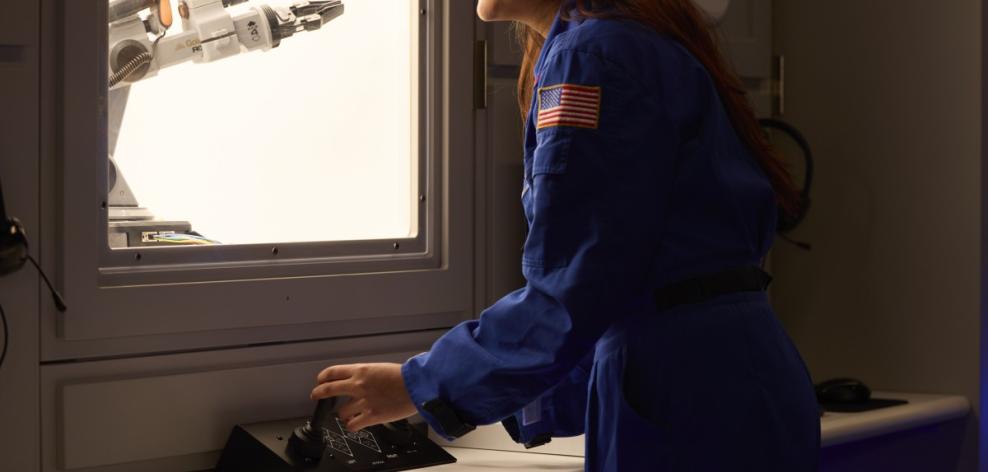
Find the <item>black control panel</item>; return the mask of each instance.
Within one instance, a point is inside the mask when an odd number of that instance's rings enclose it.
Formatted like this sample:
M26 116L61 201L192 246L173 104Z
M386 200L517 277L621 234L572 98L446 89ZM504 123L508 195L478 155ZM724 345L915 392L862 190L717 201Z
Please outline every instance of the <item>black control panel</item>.
M216 468L216 472L272 472L295 471L332 472L389 472L416 469L456 462L455 458L433 442L422 432L405 421L376 426L356 432L347 431L340 420L333 415L327 418L321 418L318 410L312 419L286 420L235 426Z

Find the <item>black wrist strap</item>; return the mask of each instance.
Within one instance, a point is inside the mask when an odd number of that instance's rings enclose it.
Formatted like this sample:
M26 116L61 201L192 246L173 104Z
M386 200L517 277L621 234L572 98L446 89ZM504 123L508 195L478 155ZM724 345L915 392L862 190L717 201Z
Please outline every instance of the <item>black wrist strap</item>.
M439 399L435 399L429 401L422 405L422 409L432 415L439 424L446 435L455 438L461 437L476 429L475 425L463 421L455 411L445 402Z
M542 446L551 442L552 440L552 435L548 433L539 434L535 436L527 442L522 443L522 431L515 416L510 416L502 420L502 425L514 441L523 445L526 449L530 449Z

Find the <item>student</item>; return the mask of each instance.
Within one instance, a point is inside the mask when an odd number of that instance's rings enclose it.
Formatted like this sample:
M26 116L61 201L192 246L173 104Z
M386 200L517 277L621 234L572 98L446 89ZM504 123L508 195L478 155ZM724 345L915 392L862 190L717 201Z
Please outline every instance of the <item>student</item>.
M485 310L480 319L455 326L428 351L403 363L336 366L319 373L313 399L347 395L353 399L338 411L352 430L420 413L439 434L456 438L478 425L501 421L516 440L534 447L555 436L586 434L586 468L592 471L816 471L819 445L819 418L812 384L801 358L777 320L764 291L770 278L759 268L773 241L779 211L796 211L797 193L760 129L740 83L717 48L704 14L689 0L479 0L478 13L485 20L511 20L519 23L526 52L518 91L527 112L522 200L530 229L522 262L527 285Z

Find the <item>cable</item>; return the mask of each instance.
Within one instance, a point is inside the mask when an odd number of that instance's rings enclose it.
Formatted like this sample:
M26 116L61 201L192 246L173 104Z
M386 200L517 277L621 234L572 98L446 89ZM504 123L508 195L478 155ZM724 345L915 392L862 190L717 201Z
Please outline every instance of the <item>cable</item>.
M165 36L166 31L164 31L153 41L151 52L144 52L136 56L125 64L118 70L109 76L109 87L113 87L130 77L134 73L143 66L150 65L153 61L157 51L158 42Z
M61 294L55 289L50 281L35 259L28 253L27 258L33 265L41 276L50 291L57 309L61 312L66 312L67 307Z
M141 67L151 63L153 57L148 52L143 52L132 59L109 77L109 87L113 87L130 76Z
M759 119L759 124L766 130L772 129L780 132L789 137L800 148L805 166L802 187L800 194L799 209L796 215L780 215L778 233L783 234L789 233L802 223L808 214L811 201L811 194L815 173L815 162L811 146L805 136L794 126L780 119L770 118ZM796 245L803 247L800 243Z
M786 234L782 233L779 233L779 237L783 240L805 251L812 251L813 246L809 243L795 240Z
M8 326L5 313L1 304L0 307L0 326L2 326L3 332L3 346L1 351L0 349L0 368L1 370L8 350L9 339Z
M36 260L28 253L27 258L37 270L50 291L57 309L62 312L65 312L67 308L61 295L56 291L45 273L41 269ZM2 305L0 305L0 326L3 330L3 345L0 351L0 367L1 369L7 354L9 341L9 326Z

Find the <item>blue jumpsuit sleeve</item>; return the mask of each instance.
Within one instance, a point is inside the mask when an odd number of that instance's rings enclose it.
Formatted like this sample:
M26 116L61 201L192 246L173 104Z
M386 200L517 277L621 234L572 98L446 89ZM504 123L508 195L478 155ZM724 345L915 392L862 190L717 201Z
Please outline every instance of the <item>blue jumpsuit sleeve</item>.
M502 421L504 427L514 441L528 446L544 444L546 439L558 437L570 437L584 434L590 375L594 359L592 351L557 385L520 411Z
M649 282L659 242L660 226L673 180L679 133L655 88L647 88L618 65L589 52L567 49L550 52L541 70L538 93L565 84L600 88L597 127L549 126L539 128L530 175L530 229L522 260L526 287L509 294L484 311L477 320L462 323L445 334L426 352L408 360L402 367L405 386L423 417L439 434L450 437L423 405L436 399L451 407L462 421L475 425L490 424L503 420L563 382L592 351L596 342L614 321L651 302Z

